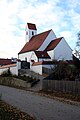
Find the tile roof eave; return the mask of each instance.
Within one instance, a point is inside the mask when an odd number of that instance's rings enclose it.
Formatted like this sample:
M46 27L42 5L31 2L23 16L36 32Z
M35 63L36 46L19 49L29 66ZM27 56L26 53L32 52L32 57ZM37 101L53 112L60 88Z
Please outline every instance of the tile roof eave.
M0 70L1 69L12 67L15 67L17 65L15 64L8 64L10 65L6 65L0 66Z
M31 51L19 52L18 55L21 54L28 52L31 52L32 50Z

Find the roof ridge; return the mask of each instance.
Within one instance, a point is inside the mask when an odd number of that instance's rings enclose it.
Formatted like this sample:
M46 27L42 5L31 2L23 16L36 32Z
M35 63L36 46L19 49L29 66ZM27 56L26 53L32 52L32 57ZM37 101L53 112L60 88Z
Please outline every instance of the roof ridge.
M35 35L35 36L46 33L47 32L49 32L53 30L51 29L46 31L45 31ZM33 35L33 37L34 37L34 36Z

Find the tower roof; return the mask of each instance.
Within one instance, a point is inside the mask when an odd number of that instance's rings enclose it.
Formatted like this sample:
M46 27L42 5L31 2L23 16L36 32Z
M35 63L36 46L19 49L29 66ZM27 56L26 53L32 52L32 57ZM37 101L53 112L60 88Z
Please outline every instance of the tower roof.
M28 28L33 30L37 30L36 25L32 23L27 23Z

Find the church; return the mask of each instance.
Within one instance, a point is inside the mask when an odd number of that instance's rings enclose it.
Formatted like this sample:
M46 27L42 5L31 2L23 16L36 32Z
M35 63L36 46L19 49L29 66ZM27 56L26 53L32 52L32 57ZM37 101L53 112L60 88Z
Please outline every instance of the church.
M72 50L64 38L64 37L57 38L53 30L51 29L47 31L45 31L41 33L37 34L37 29L35 24L31 23L27 23L26 28L26 42L22 49L21 50L18 54L18 58L22 61L28 61L26 62L30 63L30 70L31 70L42 75L43 73L43 68L46 68L51 69L51 65L52 67L55 63L55 61L59 61L61 60L65 61L67 60L71 60L73 59L72 54Z

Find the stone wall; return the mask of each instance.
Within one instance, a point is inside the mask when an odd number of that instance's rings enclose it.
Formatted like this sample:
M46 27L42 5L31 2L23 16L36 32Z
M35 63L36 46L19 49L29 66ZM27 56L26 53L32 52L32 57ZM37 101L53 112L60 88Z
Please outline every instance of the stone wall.
M11 77L0 77L0 84L5 85L18 87L22 87L27 88L29 86L31 85L27 85L29 84L27 82L20 79L15 78Z

